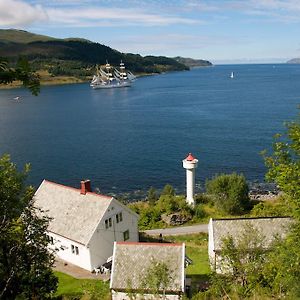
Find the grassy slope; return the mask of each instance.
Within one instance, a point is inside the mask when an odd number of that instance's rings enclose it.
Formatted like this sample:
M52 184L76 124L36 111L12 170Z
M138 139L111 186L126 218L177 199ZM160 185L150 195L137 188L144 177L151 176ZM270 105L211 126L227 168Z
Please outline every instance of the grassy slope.
M186 245L186 255L193 260L193 264L188 266L186 270L186 275L206 275L210 274L210 270L208 258L208 238L207 234L201 233L199 234L184 235L176 236L168 236L164 237L164 240L172 242L184 242Z
M23 43L28 43L38 41L47 41L54 40L56 39L48 36L47 36L35 34L25 31L21 30L9 29L0 29L0 41L4 42Z
M55 294L56 297L62 296L67 298L74 296L83 296L84 294L93 293L91 292L96 291L100 294L109 296L109 286L108 282L104 282L100 280L86 279L77 279L73 277L63 273L59 272L55 272L55 275L59 278L59 283L58 288ZM90 298L85 298L88 299Z

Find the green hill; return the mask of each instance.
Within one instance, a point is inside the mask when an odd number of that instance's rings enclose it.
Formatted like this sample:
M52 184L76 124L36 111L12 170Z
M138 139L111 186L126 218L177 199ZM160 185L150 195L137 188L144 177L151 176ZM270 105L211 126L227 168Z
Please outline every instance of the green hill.
M71 76L83 80L87 79L94 74L96 64L104 65L107 61L113 65L119 65L121 60L125 63L127 68L136 73L159 73L169 71L174 71L189 70L187 66L171 58L160 56L147 56L143 57L139 54L123 53L101 44L78 38L57 39L20 30L8 29L10 30L0 30L0 57L4 57L8 59L11 64L15 63L19 56L24 56L30 61L32 66L35 71L43 71L42 74L47 74L52 77L63 76Z
M188 67L199 67L208 66L212 66L212 63L206 60L198 59L186 58L178 56L174 58L176 61L187 66Z
M48 36L40 35L28 32L23 30L9 29L0 29L0 43L4 44L9 43L28 43L38 41L47 41L54 40L56 39Z

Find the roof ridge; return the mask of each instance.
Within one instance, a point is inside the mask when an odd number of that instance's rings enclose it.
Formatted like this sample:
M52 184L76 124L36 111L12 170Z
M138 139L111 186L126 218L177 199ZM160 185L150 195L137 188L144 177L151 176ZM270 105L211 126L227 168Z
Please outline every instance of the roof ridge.
M71 187L71 186L64 185L60 183L55 182L47 180L48 179L44 179L44 181L54 185L57 185L61 187L70 189L75 190L80 192L80 188ZM114 196L103 195L105 194L100 194L93 192L86 192L86 194L90 194L95 196L104 197L110 199L114 198L112 197Z
M124 241L117 241L116 244L127 245L147 245L152 246L156 245L163 246L182 246L185 244L183 243L168 243L152 242L132 242L128 241L130 242Z
M265 219L276 219L293 218L290 216L272 216L268 217L248 217L232 218L212 218L212 221L225 221L229 220L227 221L234 220L248 220Z

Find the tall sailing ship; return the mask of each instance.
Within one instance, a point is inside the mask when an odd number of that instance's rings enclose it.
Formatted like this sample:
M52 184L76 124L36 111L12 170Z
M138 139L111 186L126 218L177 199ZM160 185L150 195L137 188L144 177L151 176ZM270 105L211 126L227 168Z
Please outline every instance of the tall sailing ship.
M119 68L119 69L112 67L107 61L105 67L100 67L100 69L97 65L97 70L96 75L94 75L90 85L93 89L106 88L112 88L129 87L136 78L137 77L130 72L131 71L126 70L124 63L121 61Z

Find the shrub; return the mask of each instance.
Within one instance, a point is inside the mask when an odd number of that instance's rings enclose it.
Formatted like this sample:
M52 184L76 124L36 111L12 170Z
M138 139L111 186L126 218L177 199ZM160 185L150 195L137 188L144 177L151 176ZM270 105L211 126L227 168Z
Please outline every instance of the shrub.
M232 174L225 174L217 175L210 180L206 181L206 188L207 192L211 195L216 206L220 209L229 214L239 214L250 208L249 207L250 202L248 194L249 189L246 181L245 176L234 173Z
M205 218L207 215L207 214L204 209L203 204L199 204L195 206L195 211L194 213L196 220L200 220Z

